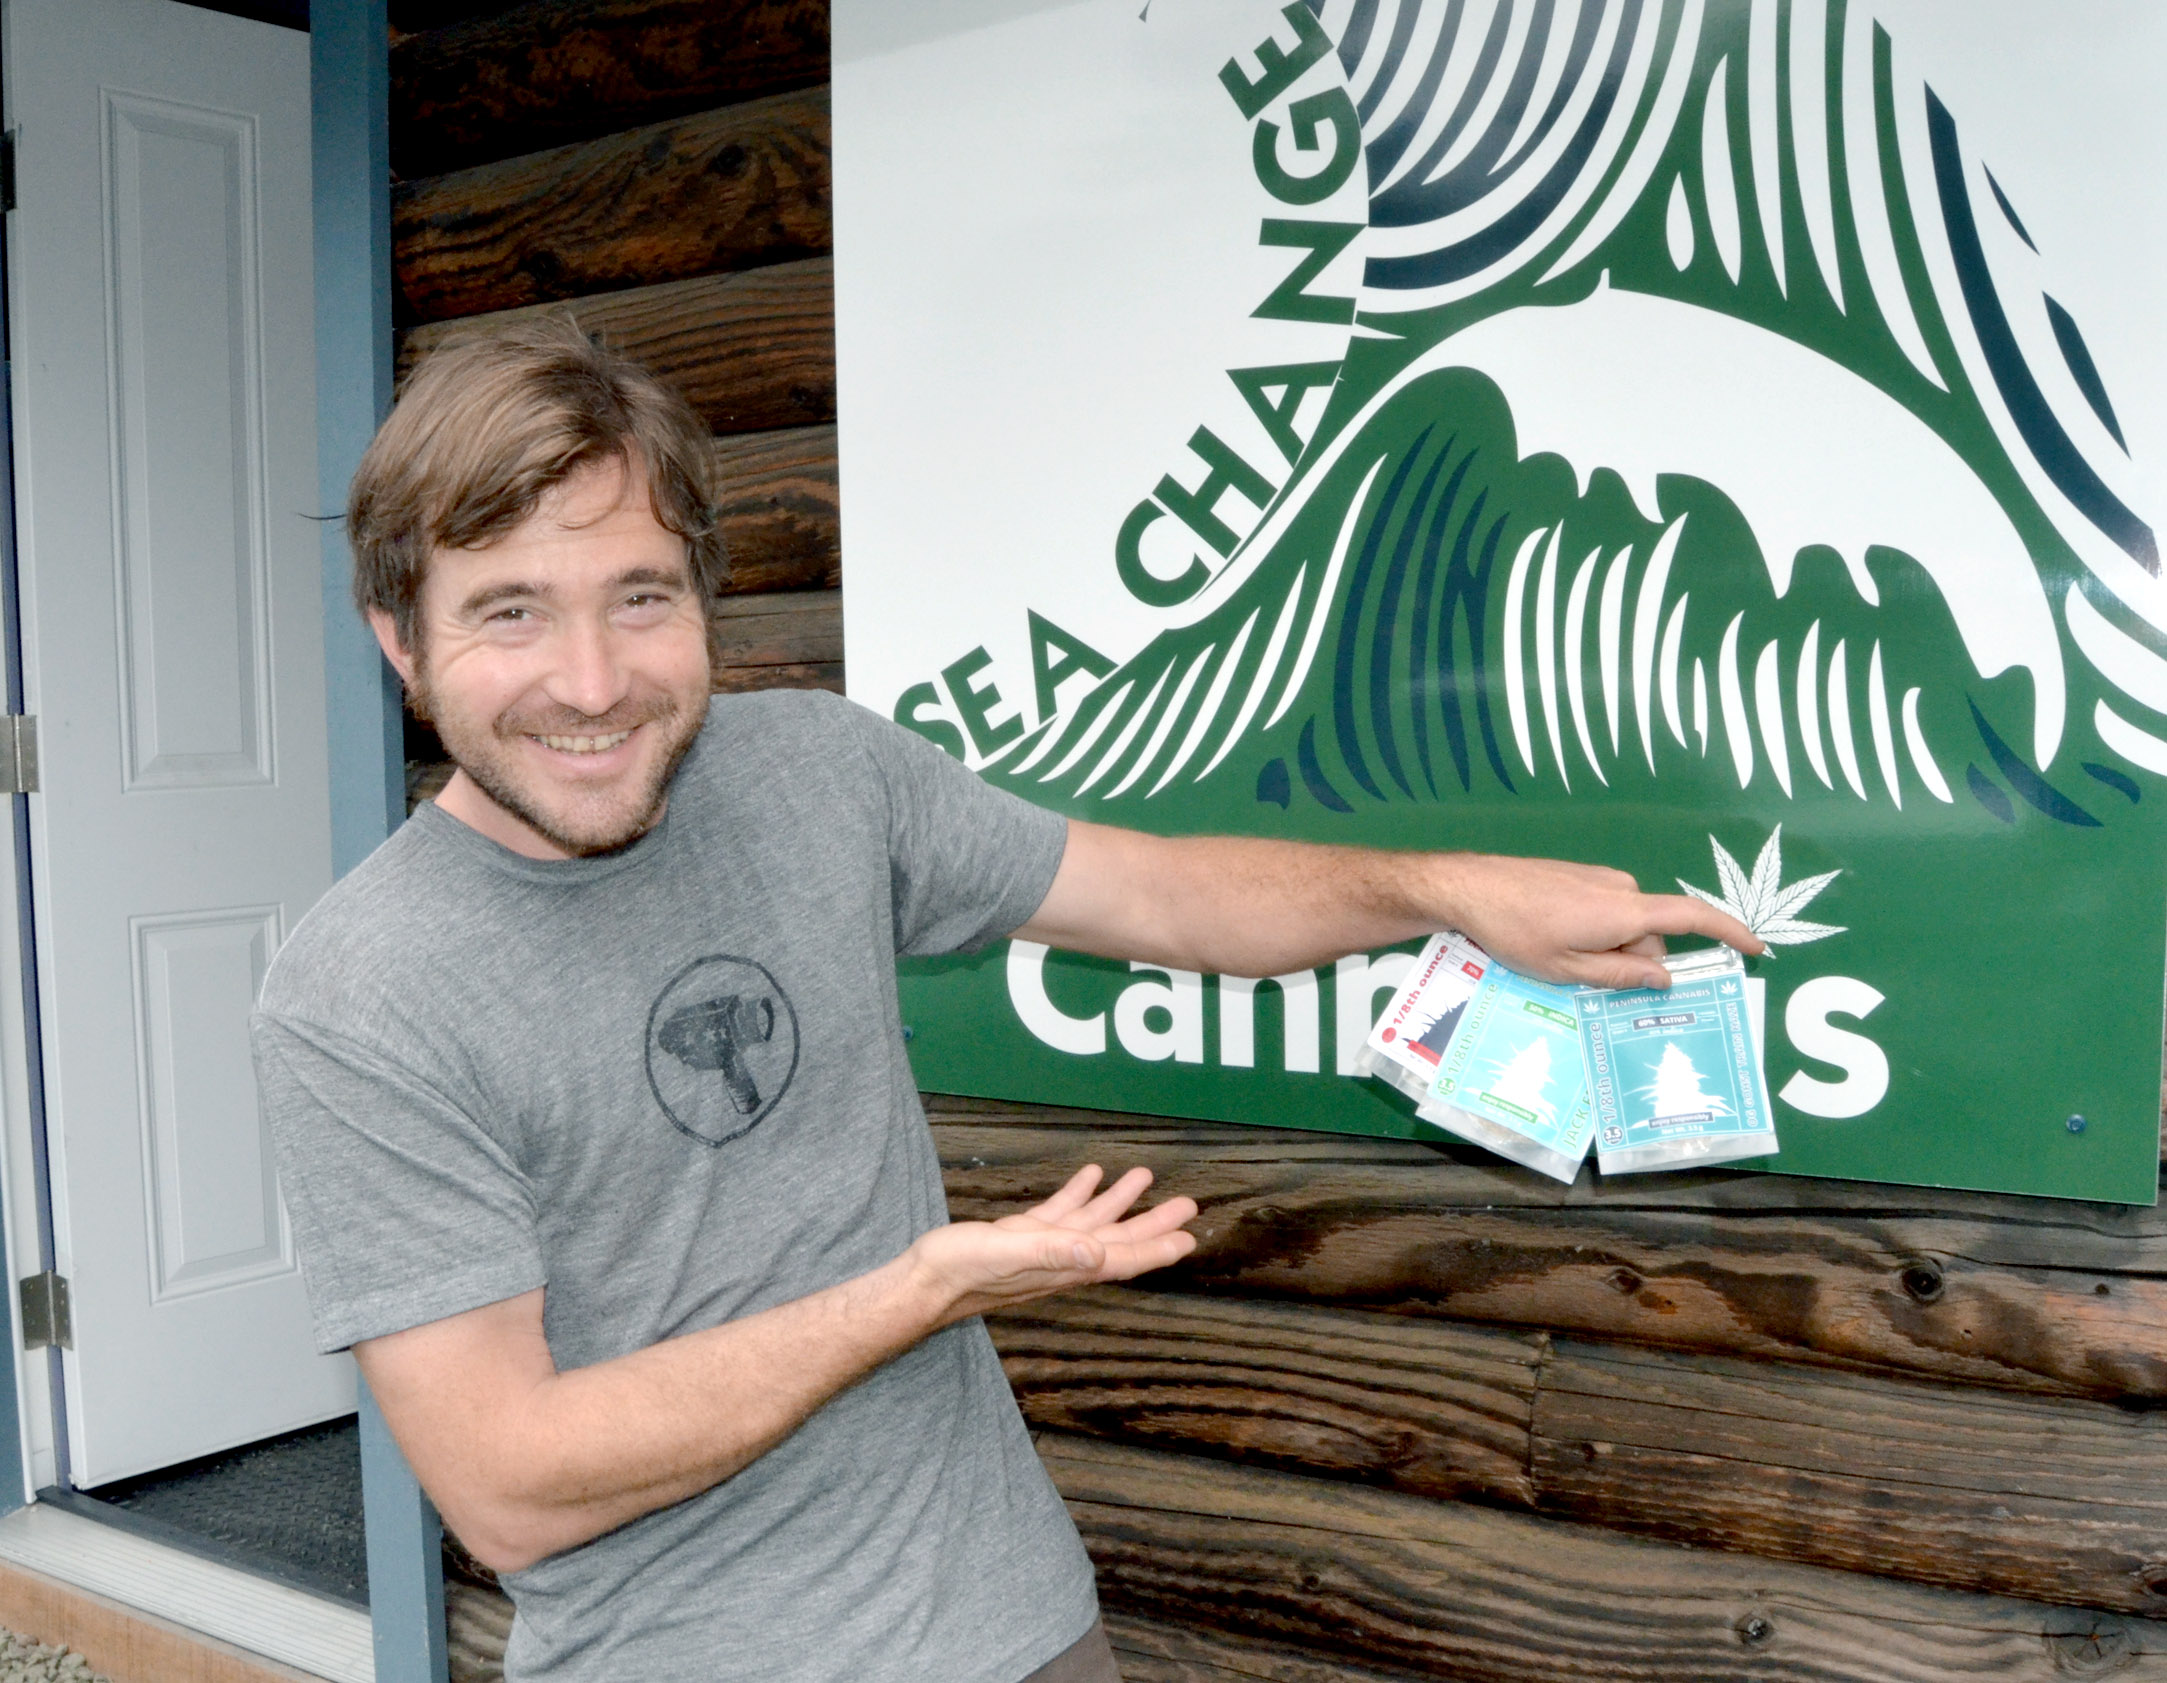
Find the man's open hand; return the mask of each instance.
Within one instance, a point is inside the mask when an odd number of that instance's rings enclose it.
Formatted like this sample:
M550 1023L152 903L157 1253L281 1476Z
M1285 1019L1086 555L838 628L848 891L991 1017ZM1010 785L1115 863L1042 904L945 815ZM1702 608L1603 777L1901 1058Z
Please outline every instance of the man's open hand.
M1561 861L1457 853L1440 857L1457 926L1512 969L1553 982L1612 987L1669 986L1670 975L1661 962L1665 935L1701 935L1750 954L1765 952L1765 944L1737 919L1689 896L1643 894L1631 876L1618 870Z
M1104 1190L1097 1191L1103 1173L1096 1164L1082 1169L1048 1200L1026 1211L991 1222L960 1222L925 1233L904 1259L940 1305L939 1322L943 1325L1086 1284L1129 1279L1180 1260L1195 1248L1195 1237L1182 1229L1198 1212L1194 1200L1179 1196L1132 1217L1127 1214L1154 1178L1148 1168L1133 1168Z

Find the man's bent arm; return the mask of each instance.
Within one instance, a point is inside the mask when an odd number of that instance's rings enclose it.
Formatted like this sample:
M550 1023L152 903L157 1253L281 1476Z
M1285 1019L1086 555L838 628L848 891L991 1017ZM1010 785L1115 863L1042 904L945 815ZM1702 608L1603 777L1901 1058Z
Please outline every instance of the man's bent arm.
M1741 922L1695 899L1643 893L1623 871L1559 861L1452 852L1402 852L1233 837L1166 838L1071 820L1064 858L1046 899L1018 936L1061 948L1223 974L1266 977L1311 968L1341 956L1450 928L1466 932L1513 969L1553 981L1607 986L1668 985L1660 960L1665 935L1701 935L1758 954L1764 946Z
M476 1558L496 1571L515 1571L720 1483L786 1438L825 1402L939 1328L976 1314L1090 1282L1128 1278L1186 1256L1195 1240L1181 1228L1197 1208L1185 1197L1127 1216L1151 1176L1138 1168L1101 1193L1094 1166L1033 1210L992 1223L959 1223L927 1233L891 1264L801 1299L568 1373L557 1371L544 1338L541 1290L355 1345L356 1358L398 1442L451 1529Z

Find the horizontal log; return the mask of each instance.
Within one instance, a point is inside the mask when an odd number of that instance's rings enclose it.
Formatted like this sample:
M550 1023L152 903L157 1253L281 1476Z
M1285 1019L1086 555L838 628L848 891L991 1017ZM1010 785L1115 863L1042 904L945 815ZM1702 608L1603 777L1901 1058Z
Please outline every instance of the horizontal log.
M728 597L718 604L715 617L718 652L712 687L719 694L771 688L820 688L841 691L843 675L841 591L827 590Z
M1311 1655L1281 1645L1248 1641L1228 1633L1108 1611L1102 1618L1126 1683L1420 1683L1420 1674L1381 1670Z
M722 664L714 669L711 679L711 694L733 694L775 689L819 689L841 694L845 691L845 670L842 662L740 667Z
M730 559L730 590L752 592L840 586L841 567L836 429L831 425L729 436L716 440L714 458L721 481L721 523Z
M821 590L727 597L715 606L718 645L730 663L743 666L841 662L843 652L841 590Z
M416 322L460 317L826 253L832 249L828 92L823 88L778 96L402 185L392 199L394 279L401 303Z
M411 180L592 137L702 109L828 80L828 8L826 0L532 0L503 12L405 37L391 49L390 152L395 173Z
M588 332L648 367L679 390L715 432L732 433L832 423L835 417L833 260L821 258L644 287L417 327L401 336L401 376L431 348L458 331L482 332L550 310L568 314Z
M1919 1383L1560 1341L1545 1365L1533 1415L1533 1477L1542 1511L1690 1543L1992 1593L2158 1616L2167 1613L2167 1414L2133 1412L2087 1401L1959 1392Z
M990 1317L987 1322L1026 1418L1034 1426L1323 1472L1438 1498L1468 1497L1530 1506L1529 1433L1536 1374L1548 1341L1542 1337L1287 1305L1100 1288L1061 1295Z
M504 1657L513 1617L512 1603L501 1590L463 1581L448 1581L444 1586L450 1683L502 1683Z
M1112 1610L1376 1667L1475 1683L1555 1683L1559 1679L1778 1679L1791 1683L2046 1683L2077 1671L2151 1683L2167 1677L2167 1625L2115 1615L1901 1584L1867 1576L1659 1544L1489 1508L1415 1498L1201 1459L1042 1434L1037 1446L1096 1563L1102 1602Z
M1162 1124L1098 1113L1024 1113L1011 1109L938 1110L935 1120L952 1212L961 1217L999 1214L1045 1198L1084 1160L1151 1166L1164 1190L1199 1198L1198 1253L1161 1278L1170 1287L1555 1330L1596 1339L1915 1374L1993 1387L2150 1402L2167 1398L2167 1211L1721 1172L1559 1186L1528 1173L1419 1144L1261 1129Z

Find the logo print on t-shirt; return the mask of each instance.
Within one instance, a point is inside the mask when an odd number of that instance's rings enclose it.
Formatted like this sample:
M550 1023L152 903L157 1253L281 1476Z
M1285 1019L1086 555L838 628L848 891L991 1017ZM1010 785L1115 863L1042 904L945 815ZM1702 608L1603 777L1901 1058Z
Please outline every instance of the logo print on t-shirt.
M675 1128L703 1143L716 1147L747 1134L774 1109L794 1075L798 1056L798 1025L790 1000L769 971L754 961L727 954L698 959L677 973L651 1006L647 1027L646 1069L655 1098Z

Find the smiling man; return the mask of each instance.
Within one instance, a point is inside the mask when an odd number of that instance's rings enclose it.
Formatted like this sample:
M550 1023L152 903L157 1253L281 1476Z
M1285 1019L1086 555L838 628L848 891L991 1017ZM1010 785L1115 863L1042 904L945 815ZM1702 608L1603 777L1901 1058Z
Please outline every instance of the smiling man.
M414 374L359 470L348 509L358 596L388 657L459 767L446 788L304 919L272 966L255 1026L258 1068L322 1348L352 1348L394 1433L454 1532L502 1577L518 1608L506 1668L512 1681L810 1680L850 1683L1106 1683L1117 1678L1079 1541L1035 1456L979 1315L1086 1282L1126 1279L1188 1254L1188 1198L1132 1213L1150 1177L1138 1169L1103 1190L1090 1166L1045 1204L992 1223L946 1223L939 1173L896 1021L895 957L970 948L1010 933L1089 952L1238 975L1276 975L1453 925L1519 968L1560 980L1661 984L1662 935L1693 931L1759 950L1744 927L1694 900L1643 895L1620 872L1460 853L1394 855L1255 840L1164 840L1065 820L996 791L920 739L831 695L784 693L709 701L711 606L725 579L707 436L666 387L557 320L440 348Z

